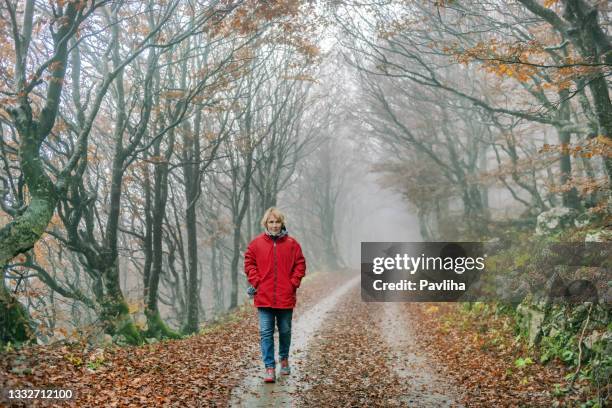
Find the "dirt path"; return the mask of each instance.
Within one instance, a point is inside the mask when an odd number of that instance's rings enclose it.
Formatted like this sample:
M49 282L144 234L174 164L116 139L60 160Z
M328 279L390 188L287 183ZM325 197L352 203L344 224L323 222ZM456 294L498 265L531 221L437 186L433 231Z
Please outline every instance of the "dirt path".
M586 387L583 395L552 395L555 384L565 384L568 370L557 363L544 366L536 362L523 367L516 367L515 361L518 356L532 356L526 347L516 343L512 323L502 315L474 316L451 304L434 305L391 303L366 303L361 300L358 276L347 273L313 274L306 278L295 310L291 360L293 373L274 384L264 384L256 314L251 305L236 310L217 324L206 326L200 334L176 341L162 341L137 347L110 347L103 349L90 349L82 343L26 347L0 354L0 406L49 406L48 400L3 401L4 389L71 389L77 398L62 402L61 406L80 407L116 406L127 407L156 406L173 407L226 406L398 406L419 407L460 406L460 402L473 407L508 406L577 406L588 398ZM452 388L453 382L463 394Z
M291 406L329 406L440 407L459 406L457 394L442 375L438 374L424 354L420 353L410 327L411 322L397 312L397 303L366 303L361 300L359 288L353 288L337 306L335 311L322 325L316 340L312 342L308 355L308 363L303 375L310 380L310 388L298 388L295 403Z
M329 296L305 312L294 322L291 353L292 375L288 377L278 377L275 384L264 384L262 366L259 358L253 360L241 385L233 390L231 406L242 407L349 406L400 406L423 407L460 407L458 394L418 348L409 319L401 314L396 303L365 303L361 301L358 276L337 289Z
M310 275L302 289L294 316L291 354L292 376L282 377L274 384L263 384L263 366L260 355L256 313L251 306L238 310L221 323L208 327L201 334L176 341L163 341L137 347L114 347L89 351L79 343L71 345L29 347L0 356L0 389L53 388L74 390L76 398L61 405L78 407L117 406L133 407L146 406L189 407L212 406L262 407L363 406L448 406L447 401L456 401L447 384L420 353L405 320L397 319L399 304L365 303L360 298L359 276L347 273ZM13 402L9 406L48 406L45 400Z
M422 407L449 407L462 406L457 402L461 400L459 393L436 367L431 359L427 358L415 335L418 323L411 319L403 312L400 304L393 302L379 303L382 307L379 323L380 329L390 348L391 356L391 365L395 372L408 386L402 400L409 406Z
M357 285L359 281L359 275L345 283L321 301L312 307L293 322L290 355L289 359L292 366L292 374L288 377L277 376L277 382L273 384L263 384L263 371L262 364L259 358L252 360L250 367L245 373L245 378L242 384L233 390L230 405L238 407L278 407L291 406L296 387L305 388L307 383L302 374L302 365L305 359L305 353L313 336L326 316L349 290ZM275 330L275 352L278 348L278 336Z
M60 405L58 401L51 402L41 399L8 401L3 398L7 389L71 389L76 397L70 400L62 401L60 406L81 407L119 406L124 407L180 407L227 406L231 398L232 390L243 381L244 371L250 368L260 356L257 317L252 305L246 305L221 318L219 323L207 325L200 334L179 340L166 340L136 347L123 347L113 346L102 349L90 348L83 342L28 347L0 354L0 407L11 406L15 407ZM295 315L296 320L324 297L349 279L350 271L339 271L335 273L310 273L303 279Z

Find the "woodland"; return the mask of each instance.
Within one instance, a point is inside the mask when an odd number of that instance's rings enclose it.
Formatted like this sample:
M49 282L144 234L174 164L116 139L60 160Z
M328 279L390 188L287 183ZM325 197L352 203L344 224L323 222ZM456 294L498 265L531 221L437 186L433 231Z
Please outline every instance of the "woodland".
M274 205L288 213L289 230L302 244L310 272L334 277L359 268L354 251L387 206L409 213L415 220L413 226L384 221L382 230L412 230L423 241L480 241L501 248L486 264L523 284L524 298L519 304L487 303L444 305L405 310L407 316L426 320L423 341L444 342L442 332L470 339L504 323L491 347L505 346L519 387L527 387L525 370L559 370L561 380L548 388L548 400L519 396L507 403L548 406L605 407L612 389L612 276L610 272L612 152L612 4L605 0L390 0L358 1L276 0L2 0L0 4L0 368L6 378L0 385L18 384L32 372L13 369L35 353L59 359L72 370L95 370L106 364L97 350L131 351L151 359L143 347L172 347L176 356L189 354L183 341L205 352L207 341L246 341L228 330L247 315L241 307L248 300L242 262L247 243L261 231L261 214ZM581 302L553 302L550 287L578 277L560 269L552 277L539 274L540 246L556 243L600 244L605 263L578 271L600 282L596 298ZM322 397L333 391L322 389L320 396L302 396L308 404L348 403ZM468 392L465 406L490 406L493 400ZM227 404L228 389L213 389L208 397ZM394 195L396 202L376 198L378 187ZM352 404L368 406L370 394Z

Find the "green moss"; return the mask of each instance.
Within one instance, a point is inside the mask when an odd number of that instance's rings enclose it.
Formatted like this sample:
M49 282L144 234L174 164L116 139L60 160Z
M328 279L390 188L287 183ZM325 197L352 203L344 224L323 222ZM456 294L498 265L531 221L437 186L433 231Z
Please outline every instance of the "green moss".
M124 324L117 330L117 334L122 335L125 337L128 344L135 345L140 345L144 343L144 339L139 330L133 322L129 321Z
M0 282L0 345L11 343L16 344L34 341L35 337L34 332L30 323L30 319L26 310L21 303L8 292Z
M147 314L147 324L148 328L146 333L146 337L152 337L160 339L161 338L178 339L182 338L182 335L175 331L169 328L161 318L159 311L155 311Z
M114 297L107 296L103 303L101 304L102 310L100 317L105 327L105 332L112 336L120 335L123 336L128 344L138 345L144 343L144 338L137 326L133 322L129 313L129 307L125 301L117 299Z

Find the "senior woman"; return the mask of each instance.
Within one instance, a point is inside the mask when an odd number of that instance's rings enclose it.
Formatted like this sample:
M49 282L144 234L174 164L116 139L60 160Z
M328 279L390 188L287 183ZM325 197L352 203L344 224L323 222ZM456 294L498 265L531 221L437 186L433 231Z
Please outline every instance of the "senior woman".
M291 337L291 324L293 309L296 303L296 291L306 271L306 263L299 243L293 238L288 235L285 225L285 216L277 209L272 207L265 212L261 222L264 232L253 239L248 246L245 256L244 266L248 281L252 287L249 292L254 294L254 304L258 309L261 351L265 369L264 382L275 383L274 335L275 321L279 334L279 358L281 366L280 372L283 376L291 374L288 360Z

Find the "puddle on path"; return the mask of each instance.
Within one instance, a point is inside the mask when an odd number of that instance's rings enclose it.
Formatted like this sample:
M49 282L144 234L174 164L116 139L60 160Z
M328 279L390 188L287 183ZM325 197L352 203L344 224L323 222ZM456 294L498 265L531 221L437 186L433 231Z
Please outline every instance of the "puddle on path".
M230 406L235 407L287 407L294 406L293 395L297 387L301 389L307 389L308 385L302 378L301 365L306 363L305 357L309 343L325 318L327 313L331 313L337 303L352 287L360 282L360 276L357 275L334 291L328 296L309 309L297 320L293 321L291 347L289 359L292 372L290 376L279 376L279 364L277 364L277 381L273 384L267 384L263 382L263 364L259 358L252 362L251 368L247 370L244 382L233 390ZM275 352L278 353L278 338L275 330Z

